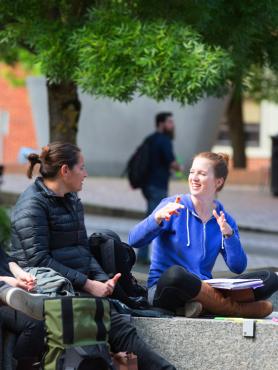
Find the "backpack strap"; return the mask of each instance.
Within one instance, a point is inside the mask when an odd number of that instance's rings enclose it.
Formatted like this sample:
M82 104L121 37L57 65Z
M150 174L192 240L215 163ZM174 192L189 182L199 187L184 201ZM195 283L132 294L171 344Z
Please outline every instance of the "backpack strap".
M74 322L73 324L74 319L73 314L72 297L64 297L61 301L61 307L63 331L63 340L65 344L72 344L74 340Z
M96 298L96 308L95 321L97 326L98 332L97 330L97 335L96 337L97 341L102 341L106 339L106 329L103 321L104 311L103 303L101 299L100 298Z

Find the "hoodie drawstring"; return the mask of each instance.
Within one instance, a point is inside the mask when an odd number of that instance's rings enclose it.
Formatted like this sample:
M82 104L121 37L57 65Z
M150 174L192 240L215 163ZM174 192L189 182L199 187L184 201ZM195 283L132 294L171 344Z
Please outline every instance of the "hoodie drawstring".
M186 215L187 221L186 219L187 234L187 247L191 246L190 245L190 239L189 224L189 210L187 207L186 211Z
M224 237L222 233L222 238L221 249L224 250Z

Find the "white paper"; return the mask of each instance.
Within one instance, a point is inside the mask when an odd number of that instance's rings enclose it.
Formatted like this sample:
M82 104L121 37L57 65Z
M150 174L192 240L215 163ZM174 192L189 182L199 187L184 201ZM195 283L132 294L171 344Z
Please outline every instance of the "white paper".
M263 281L260 279L236 279L220 278L216 278L218 279L213 279L205 280L205 282L212 286L212 287L220 289L237 290L246 289L250 288L255 289L263 286Z

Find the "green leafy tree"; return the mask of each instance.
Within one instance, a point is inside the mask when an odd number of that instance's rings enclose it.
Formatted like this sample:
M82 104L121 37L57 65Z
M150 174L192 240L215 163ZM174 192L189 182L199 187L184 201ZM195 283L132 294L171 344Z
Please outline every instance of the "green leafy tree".
M143 19L153 19L159 17L165 20L174 19L190 26L202 36L204 41L209 45L218 46L228 52L234 66L229 77L231 84L231 98L227 108L227 120L230 130L234 163L235 167L245 167L246 163L242 102L245 95L254 96L257 100L266 99L277 101L278 57L278 0L248 0L244 1L238 0L189 0L185 1L175 0L170 1L164 0L159 1L159 8L157 0L142 0L137 10Z
M16 61L19 55L18 50L24 50L29 53L31 63L39 65L43 74L47 77L50 133L50 140L62 140L75 142L81 106L78 96L77 86L96 96L105 96L122 101L130 101L136 92L159 100L174 99L182 104L195 102L206 95L222 95L229 82L228 76L233 64L228 53L220 47L204 43L202 37L182 20L156 17L152 19L141 15L146 3L139 1L112 0L108 1L76 0L50 0L46 1L34 0L0 0L0 44L2 49L0 56L9 62Z

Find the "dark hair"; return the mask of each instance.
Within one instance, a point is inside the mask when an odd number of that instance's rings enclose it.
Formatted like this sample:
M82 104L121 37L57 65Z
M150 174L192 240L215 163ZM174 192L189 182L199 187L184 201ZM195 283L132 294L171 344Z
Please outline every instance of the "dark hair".
M224 185L229 172L228 168L229 162L229 155L224 153L205 152L201 152L194 157L194 159L199 157L208 159L213 162L214 174L217 179L222 178L224 179L223 184L216 190L219 191L222 189Z
M158 113L155 117L155 121L156 127L159 127L160 123L164 123L167 119L173 115L171 112L162 112Z
M58 173L60 168L65 164L71 169L78 163L80 150L76 145L69 143L57 142L53 142L42 148L42 151L40 155L32 153L27 157L30 163L27 173L28 178L32 178L33 171L35 164L40 164L39 172L43 178L55 178Z

